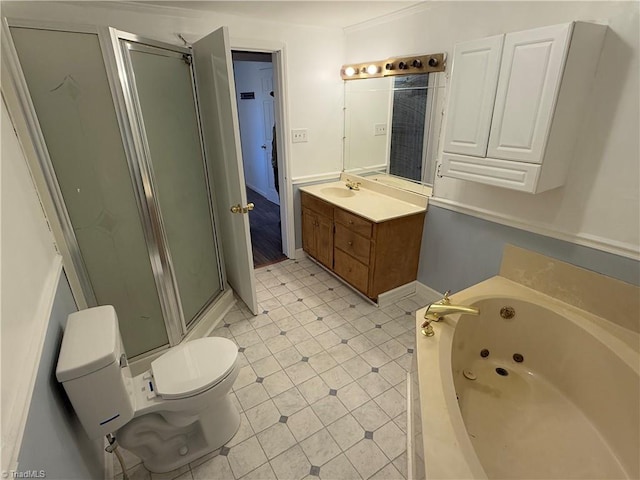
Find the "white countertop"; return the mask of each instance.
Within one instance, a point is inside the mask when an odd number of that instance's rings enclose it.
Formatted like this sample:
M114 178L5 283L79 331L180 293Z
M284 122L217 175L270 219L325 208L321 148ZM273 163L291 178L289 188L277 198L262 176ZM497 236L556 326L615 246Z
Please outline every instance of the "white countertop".
M357 191L347 189L343 180L329 183L304 186L299 189L320 199L377 223L426 211L426 207L395 198L389 195L377 192L362 186ZM354 193L349 196L340 196L335 194L336 190L331 189Z

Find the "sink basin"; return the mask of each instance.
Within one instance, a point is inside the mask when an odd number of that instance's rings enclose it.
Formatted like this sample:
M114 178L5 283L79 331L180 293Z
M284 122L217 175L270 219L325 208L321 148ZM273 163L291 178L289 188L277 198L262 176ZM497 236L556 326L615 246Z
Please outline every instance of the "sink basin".
M344 188L336 187L327 187L322 189L321 188L321 192L326 195L335 197L344 198L355 196L355 192L345 187Z

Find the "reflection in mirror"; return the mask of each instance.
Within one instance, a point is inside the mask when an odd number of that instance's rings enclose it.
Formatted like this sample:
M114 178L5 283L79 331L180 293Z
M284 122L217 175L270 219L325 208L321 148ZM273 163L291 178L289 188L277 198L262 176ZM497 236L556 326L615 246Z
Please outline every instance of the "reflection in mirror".
M392 178L399 177L423 184L432 184L435 172L444 92L444 73L424 74L366 79L345 82L344 171L363 175L384 174L392 176L387 183L398 184Z

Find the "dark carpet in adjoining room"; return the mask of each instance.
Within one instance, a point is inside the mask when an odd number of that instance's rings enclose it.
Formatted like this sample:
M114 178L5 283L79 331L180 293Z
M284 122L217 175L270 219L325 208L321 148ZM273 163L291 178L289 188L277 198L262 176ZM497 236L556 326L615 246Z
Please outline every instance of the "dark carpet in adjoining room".
M255 268L279 262L287 258L282 252L282 244L280 218L280 207L254 191L247 187L247 196L248 202L252 202L255 206L254 210L249 213L250 231L252 243L253 257L254 266Z

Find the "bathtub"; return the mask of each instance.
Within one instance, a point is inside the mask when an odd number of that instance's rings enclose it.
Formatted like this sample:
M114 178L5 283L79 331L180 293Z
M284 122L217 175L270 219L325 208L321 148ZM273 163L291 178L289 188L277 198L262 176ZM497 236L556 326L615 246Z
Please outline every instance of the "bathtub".
M480 316L451 315L434 325L435 336L426 338L419 332L426 307L416 313L416 351L410 384L409 473L412 478L442 479L485 478L531 479L554 478L590 478L597 479L640 478L640 362L638 334L545 295L500 277L495 277L450 297L452 303L476 306L480 309ZM504 319L499 311L505 306L514 308L515 317Z

